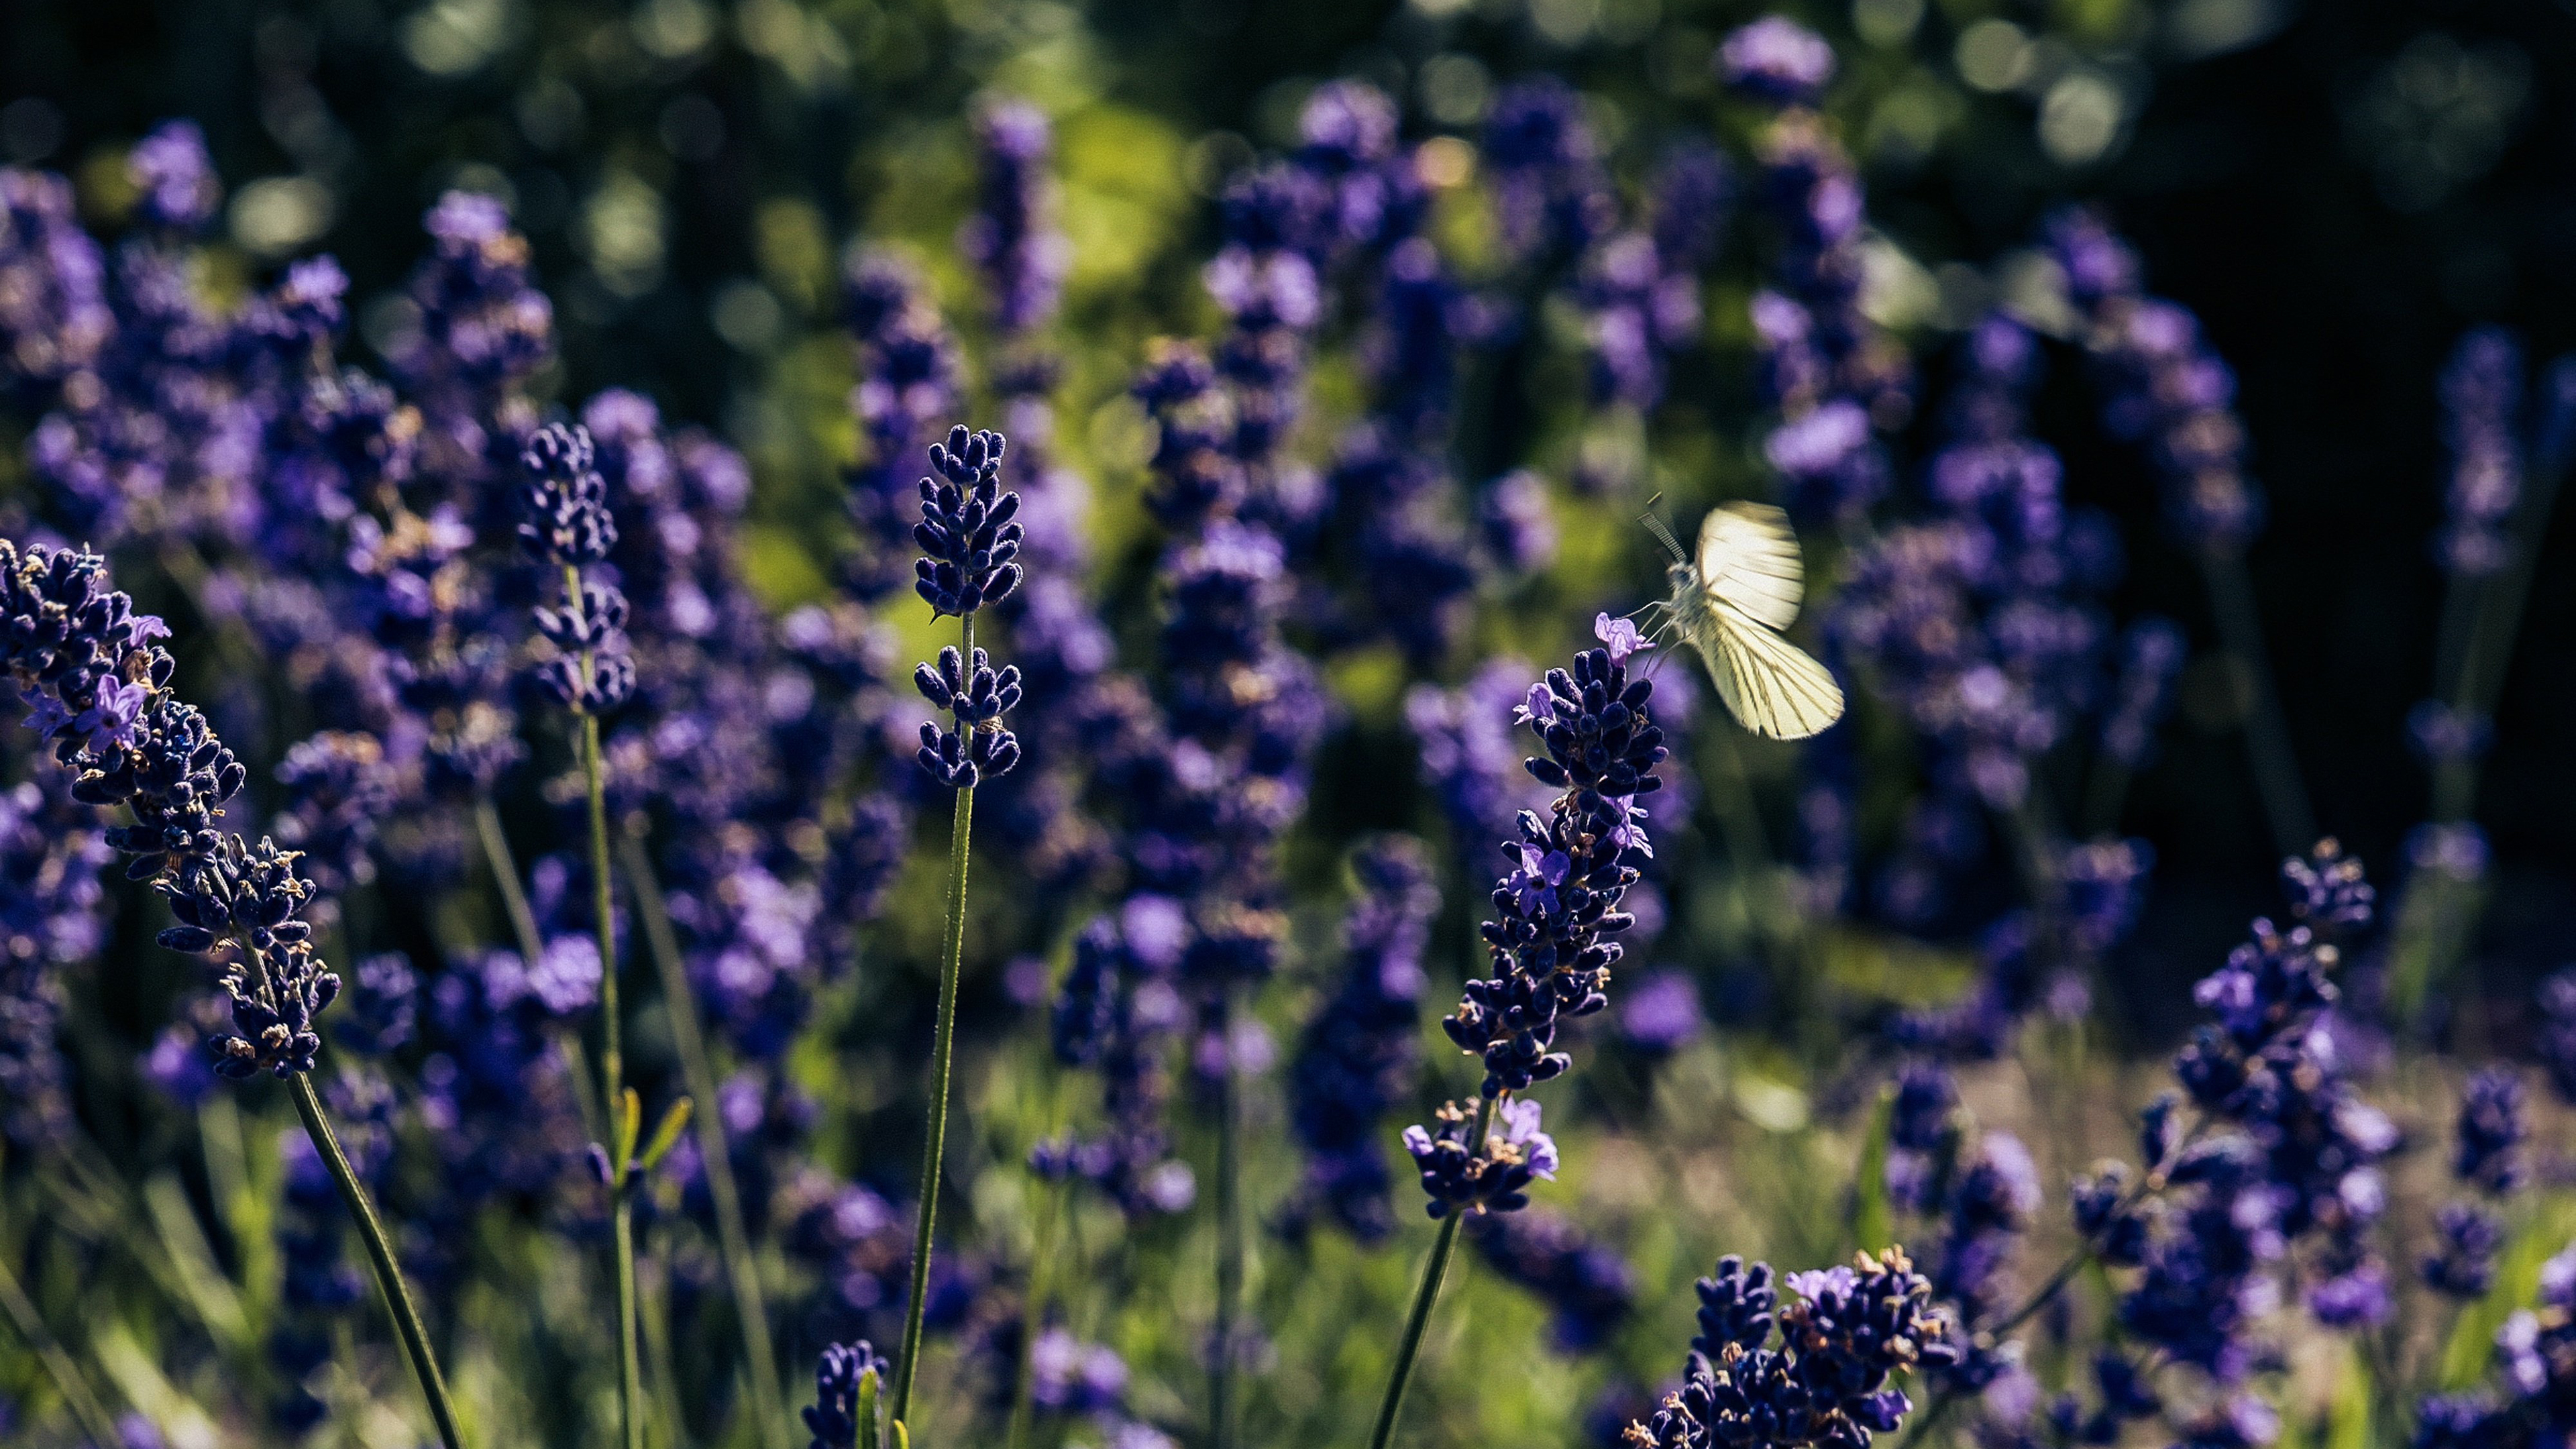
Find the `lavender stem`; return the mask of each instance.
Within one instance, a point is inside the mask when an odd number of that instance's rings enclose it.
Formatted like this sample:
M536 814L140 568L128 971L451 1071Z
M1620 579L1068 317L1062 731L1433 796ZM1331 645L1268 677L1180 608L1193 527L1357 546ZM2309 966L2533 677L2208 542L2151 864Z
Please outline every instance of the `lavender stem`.
M962 960L969 867L973 785L957 788L952 823L949 902L945 951L936 1020L929 1119L919 1190L919 1201L907 1311L890 1417L901 1439L908 1440L908 1411L918 1366L948 1112L956 1010ZM961 658L975 658L973 614L961 616Z
M395 1326L428 1404L444 1449L463 1449L464 1442L451 1401L421 1319L406 1286L384 1229L364 1188L351 1167L315 1093L308 1074L299 1072L287 1074L288 1089L306 1130L356 1223ZM120 1442L110 1437L101 1443Z
M473 807L479 842L502 899L503 907L524 960L533 968L542 954L542 936L519 878L514 855L508 843L496 808L489 794L478 794Z
M1397 1356L1370 1440L1370 1449L1384 1449L1390 1443L1417 1356L1453 1250L1465 1207L1454 1207L1443 1218L1398 1345ZM1498 1098L1484 1096L1468 1143L1481 1145L1487 1138Z
M1049 1181L1041 1186L1041 1204L1034 1242L1027 1296L1023 1311L1021 1351L1015 1374L1012 1403L1006 1438L1007 1449L1025 1449L1032 1426L1034 1403L1033 1349L1043 1324L1056 1218L1067 1189L1063 1183Z
M627 1111L622 1074L622 1047L609 838L606 815L602 737L598 719L585 702L575 706L581 727L579 739L587 799L594 921L601 967L601 993L603 1102L610 1118L610 1178L619 1341L619 1391L621 1440L626 1449L643 1449L644 1439L640 1409L641 1381L631 1200L629 1191L627 1151L632 1138L622 1118ZM578 622L585 603L579 567L565 564L566 608ZM578 658L582 698L591 699L598 674L594 651L585 647Z
M488 794L477 794L474 813L479 843L500 895L523 961L533 967L543 956L543 939L524 890L516 862L492 799ZM593 1096L593 1078L577 1031L561 1030L554 1033L566 1063L586 1132L594 1139L606 1142L612 1138L602 1103Z
M674 1043L690 1093L707 1108L692 1116L717 1225L719 1242L742 1331L754 1410L773 1449L790 1449L789 1415L781 1394L758 1265L750 1242L718 1102L718 1085L667 907L640 833L631 827L620 833L624 870L639 910L646 942L656 962Z

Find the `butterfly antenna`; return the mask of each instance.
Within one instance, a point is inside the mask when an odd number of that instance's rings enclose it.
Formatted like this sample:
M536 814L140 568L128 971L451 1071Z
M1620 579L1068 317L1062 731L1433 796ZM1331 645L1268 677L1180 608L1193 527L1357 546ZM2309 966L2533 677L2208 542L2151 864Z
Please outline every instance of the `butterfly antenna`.
M1656 510L1662 496L1658 494L1648 501L1647 510L1639 520L1668 551L1676 563L1686 563L1688 559L1669 525Z

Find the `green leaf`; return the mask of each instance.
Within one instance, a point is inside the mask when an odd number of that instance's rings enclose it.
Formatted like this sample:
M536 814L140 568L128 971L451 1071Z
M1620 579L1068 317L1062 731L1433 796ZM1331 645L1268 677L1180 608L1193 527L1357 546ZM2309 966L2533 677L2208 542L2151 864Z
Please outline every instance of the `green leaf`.
M641 1123L640 1096L630 1087L622 1090L613 1110L615 1139L613 1159L614 1177L622 1184L627 1167L633 1162Z
M675 1100L667 1110L644 1149L640 1161L646 1171L652 1171L675 1145L692 1116L693 1100L684 1096Z

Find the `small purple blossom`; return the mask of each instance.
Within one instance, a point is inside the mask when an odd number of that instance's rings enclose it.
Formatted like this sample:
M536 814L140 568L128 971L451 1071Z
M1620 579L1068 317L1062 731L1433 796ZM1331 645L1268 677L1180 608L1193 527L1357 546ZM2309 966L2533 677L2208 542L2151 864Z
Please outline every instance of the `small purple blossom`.
M1730 88L1777 105L1813 106L1838 67L1832 46L1824 38L1784 17L1775 15L1748 24L1731 33L1720 46L1716 61L1720 77Z

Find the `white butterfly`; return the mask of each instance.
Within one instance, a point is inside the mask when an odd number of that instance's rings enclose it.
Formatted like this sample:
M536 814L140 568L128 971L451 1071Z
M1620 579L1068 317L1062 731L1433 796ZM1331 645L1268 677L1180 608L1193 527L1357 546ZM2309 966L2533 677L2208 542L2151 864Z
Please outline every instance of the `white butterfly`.
M1675 558L1667 574L1674 593L1662 604L1666 627L1697 649L1730 712L1752 733L1785 740L1809 738L1835 723L1844 711L1844 696L1828 670L1779 634L1795 618L1803 596L1804 574L1798 543L1783 511L1768 504L1740 501L1718 505L1703 520L1695 566L1684 554L1669 528L1650 514L1646 522Z

